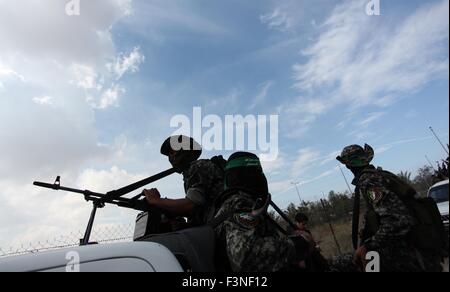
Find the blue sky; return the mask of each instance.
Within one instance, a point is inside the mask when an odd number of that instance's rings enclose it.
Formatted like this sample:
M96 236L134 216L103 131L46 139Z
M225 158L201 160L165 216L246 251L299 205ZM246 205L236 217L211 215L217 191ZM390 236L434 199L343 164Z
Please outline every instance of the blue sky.
M38 239L47 235L80 228L90 211L80 198L36 189L29 184L36 179L50 181L56 175L62 175L64 184L101 191L107 191L169 167L168 162L159 153L160 143L176 129L170 127L170 119L178 114L192 115L193 107L200 106L204 114L279 115L279 155L277 160L264 165L274 199L282 208L299 200L291 182L301 182L300 190L303 200L315 200L330 190L345 191L346 186L333 157L346 145L370 143L376 150L374 163L394 172L402 170L414 171L426 164L425 155L435 162L446 155L427 127L432 126L444 142L448 144L449 96L448 60L449 32L448 1L380 1L381 16L368 16L365 12L366 1L283 0L273 1L175 1L105 0L81 1L80 16L65 15L65 2L27 0L13 1L0 0L0 190L1 207L0 245ZM134 221L134 212L107 208L99 216L99 223L105 225ZM181 177L172 177L155 185L167 197L183 196ZM206 159L219 152L206 150L203 155Z

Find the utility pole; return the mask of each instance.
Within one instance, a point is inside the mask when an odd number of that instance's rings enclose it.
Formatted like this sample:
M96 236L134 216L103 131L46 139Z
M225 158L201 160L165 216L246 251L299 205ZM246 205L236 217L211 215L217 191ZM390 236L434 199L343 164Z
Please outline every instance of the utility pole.
M298 185L301 183L299 182L292 182L290 183L294 185L300 201L300 206L302 203L302 201L298 187Z
M445 148L445 147L439 138L436 134L431 126L429 128L430 130L436 138L437 140L440 144L444 150L447 154L448 156L449 154L449 152L447 148Z

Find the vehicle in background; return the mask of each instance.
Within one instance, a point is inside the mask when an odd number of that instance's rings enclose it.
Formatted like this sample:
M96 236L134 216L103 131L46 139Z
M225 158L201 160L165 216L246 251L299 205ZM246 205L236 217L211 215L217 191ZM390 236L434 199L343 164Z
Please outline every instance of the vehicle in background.
M428 197L432 198L437 204L443 222L447 232L449 231L449 180L445 180L435 184L429 189L428 193Z

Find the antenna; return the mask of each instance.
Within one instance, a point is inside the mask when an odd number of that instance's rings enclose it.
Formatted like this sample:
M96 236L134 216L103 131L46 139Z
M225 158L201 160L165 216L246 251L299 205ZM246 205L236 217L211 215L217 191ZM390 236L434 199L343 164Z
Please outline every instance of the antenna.
M302 201L298 187L298 185L301 183L299 182L291 182L292 185L295 185L295 188L297 192L300 202L300 206L302 203Z
M350 193L350 195L353 193L350 186L344 173L340 165L338 165L338 166L343 177Z
M429 159L427 155L425 155L425 157L428 162L433 170L436 171L436 170L433 165Z
M440 144L444 150L447 154L448 156L449 154L449 152L447 148L445 148L445 147L439 138L436 134L431 126L429 128L430 130L436 138L437 140Z

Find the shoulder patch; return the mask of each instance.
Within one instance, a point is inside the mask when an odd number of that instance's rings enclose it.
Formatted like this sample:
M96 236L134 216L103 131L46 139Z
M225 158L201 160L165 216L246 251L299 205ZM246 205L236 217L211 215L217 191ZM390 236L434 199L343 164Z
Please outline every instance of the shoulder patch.
M241 214L236 214L233 216L234 221L239 225L247 229L254 229L259 223L259 219L252 215L248 213L239 213Z
M382 188L378 187L372 187L367 190L367 193L369 200L373 202L373 203L377 203L383 198L384 194Z

